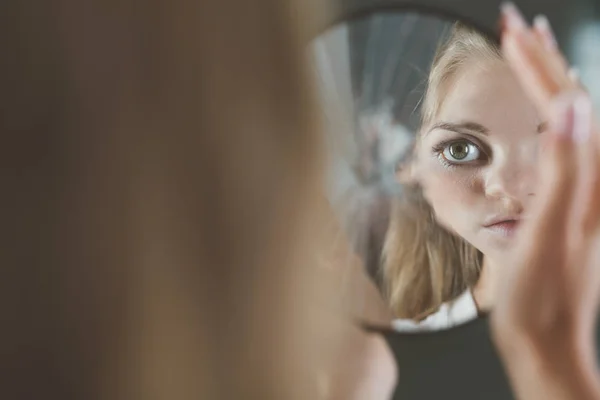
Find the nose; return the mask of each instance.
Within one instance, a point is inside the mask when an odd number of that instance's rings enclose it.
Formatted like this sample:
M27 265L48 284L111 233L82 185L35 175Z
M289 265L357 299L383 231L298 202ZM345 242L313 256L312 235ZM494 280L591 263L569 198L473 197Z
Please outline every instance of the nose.
M511 212L516 213L522 212L527 203L535 193L535 184L537 177L537 171L535 159L528 157L525 159L504 159L489 167L485 179L485 194L488 198L502 201Z

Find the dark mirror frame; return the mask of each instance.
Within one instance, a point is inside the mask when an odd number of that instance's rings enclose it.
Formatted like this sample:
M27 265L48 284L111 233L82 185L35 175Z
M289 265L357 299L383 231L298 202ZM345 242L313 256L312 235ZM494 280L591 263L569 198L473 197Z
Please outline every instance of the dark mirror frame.
M432 16L451 21L459 20L476 28L496 42L499 42L498 8L494 8L494 13L489 12L489 4L485 1L466 1L438 0L364 0L356 2L339 2L338 11L329 18L325 26L321 27L316 36L317 37L338 25L365 18L371 15L383 13L415 13ZM486 17L480 18L481 13L473 12L472 5L485 3L485 7L476 7L487 10ZM463 7L457 6L463 3Z
M477 29L493 41L499 44L500 34L498 20L499 14L498 10L493 14L493 18L483 22L476 18L469 16L469 12L461 12L464 8L460 8L456 11L447 6L454 0L438 0L434 1L412 0L363 0L358 6L350 7L341 7L337 13L329 17L326 25L322 27L312 39L315 39L330 32L340 25L363 21L372 16L388 13L417 14L451 22L459 20ZM375 284L380 287L378 272L379 258L376 254L363 254L361 251L368 274ZM367 246L370 249L381 249L380 236L380 229L375 229L375 232L369 232L368 237L369 242Z

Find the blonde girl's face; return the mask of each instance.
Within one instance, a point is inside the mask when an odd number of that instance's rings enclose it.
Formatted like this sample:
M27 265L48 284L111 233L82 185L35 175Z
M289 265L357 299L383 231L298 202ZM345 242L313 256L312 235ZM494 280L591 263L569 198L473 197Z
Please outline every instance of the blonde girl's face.
M423 127L416 152L414 175L423 188L425 197L431 205L440 223L466 240L486 255L502 254L508 249L535 193L538 148L545 129L545 125L519 85L508 66L500 60L481 62L474 60L466 63L453 79L446 93L440 110L434 121Z

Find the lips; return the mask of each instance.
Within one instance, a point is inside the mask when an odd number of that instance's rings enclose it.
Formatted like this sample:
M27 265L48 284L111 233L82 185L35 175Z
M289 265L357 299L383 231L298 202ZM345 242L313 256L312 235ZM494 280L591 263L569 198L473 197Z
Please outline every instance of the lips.
M511 218L507 219L496 219L489 222L484 225L486 229L494 233L505 237L509 237L513 236L519 226L520 220L515 218Z

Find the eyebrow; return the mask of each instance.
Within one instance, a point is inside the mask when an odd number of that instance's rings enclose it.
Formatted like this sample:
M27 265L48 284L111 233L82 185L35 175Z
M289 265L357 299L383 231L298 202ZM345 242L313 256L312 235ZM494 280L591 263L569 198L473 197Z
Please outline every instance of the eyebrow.
M488 135L490 131L486 127L478 123L470 121L459 123L455 123L443 122L437 123L431 127L427 133L437 129L441 129L458 133L473 132L478 133L484 135Z
M434 125L429 129L428 133L436 129L440 129L454 132L458 133L473 132L481 134L486 136L489 135L489 129L482 125L478 123L470 121L465 121L467 122L457 123L441 122ZM548 122L541 122L537 127L537 133L541 133L545 131L548 127Z

